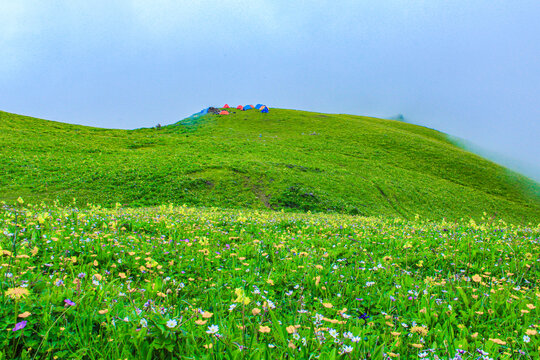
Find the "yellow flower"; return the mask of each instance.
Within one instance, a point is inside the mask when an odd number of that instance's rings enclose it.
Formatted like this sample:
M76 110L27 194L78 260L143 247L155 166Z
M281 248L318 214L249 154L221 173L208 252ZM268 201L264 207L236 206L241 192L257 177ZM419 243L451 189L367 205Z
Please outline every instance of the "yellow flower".
M258 315L261 311L259 308L255 308L252 310L252 314L254 315Z
M211 318L213 315L213 313L205 311L204 313L203 311L202 317L206 319Z
M330 303L323 303L323 306L326 308L331 308L334 306Z
M392 257L390 256L384 256L383 259L385 262L389 262L392 261Z
M296 332L298 330L296 330L299 326L300 325L294 326L296 325L291 325L287 327L286 328L287 333L292 334Z
M21 198L23 197L18 197L17 202L22 205L24 202L25 201Z
M123 272L122 272L118 274L119 277L123 279L127 278L126 277L126 274Z
M391 332L391 335L395 336L399 336L402 334L399 332Z
M273 280L269 279L266 281L266 282L271 285L275 285L274 284Z
M19 318L26 318L31 315L31 313L27 311L25 311L25 312L18 315Z
M526 331L526 335L531 336L537 335L538 334L537 330L531 329L527 329Z
M210 349L214 346L212 345L214 344L211 343L203 345L204 348L206 349Z
M475 282L481 282L481 276L477 274L476 274L472 276L472 280Z
M423 348L423 345L422 344L418 344L414 343L410 345L416 348Z
M102 309L104 310L100 310L97 312L101 315L108 313L108 309Z
M236 296L237 294L237 299L236 299L232 302L239 303L245 305L249 304L251 300L250 301L249 297L245 296L244 290L241 288L236 288L235 291Z
M267 326L261 326L263 325L259 326L259 332L264 333L269 333L271 330L271 328Z
M537 307L532 304L527 304L526 306L530 309L532 309L530 310L537 309L535 308Z
M207 320L197 320L194 322L198 325L203 325L207 323Z
M500 339L496 338L494 339L490 338L489 341L491 341L497 344L502 345L506 345L506 342Z
M427 327L415 326L410 329L411 333L416 333L420 334L420 335L425 337L427 335L428 331Z
M13 288L8 288L8 290L4 294L12 299L17 300L26 297L30 294L28 289L26 288L20 287L17 287Z

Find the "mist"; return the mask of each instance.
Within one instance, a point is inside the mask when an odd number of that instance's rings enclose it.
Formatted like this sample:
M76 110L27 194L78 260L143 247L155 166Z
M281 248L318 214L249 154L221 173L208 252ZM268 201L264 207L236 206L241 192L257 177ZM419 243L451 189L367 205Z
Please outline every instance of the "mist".
M288 2L282 1L153 1L95 1L90 3L22 1L0 1L2 8L0 15L0 110L59 121L101 127L131 129L173 123L210 105L262 103L275 107L382 117L401 112L418 124L436 129L474 143L490 158L540 181L540 108L537 104L540 93L540 3L536 1L454 1L450 2L382 0L377 2L351 1Z

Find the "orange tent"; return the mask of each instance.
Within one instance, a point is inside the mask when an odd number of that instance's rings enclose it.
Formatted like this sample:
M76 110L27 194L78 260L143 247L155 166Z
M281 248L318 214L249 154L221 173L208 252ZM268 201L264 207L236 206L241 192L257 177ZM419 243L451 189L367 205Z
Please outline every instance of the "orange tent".
M229 115L229 112L224 110L223 110L218 114L221 115Z
M229 108L231 107L227 104L226 104L222 107L225 108Z
M242 105L238 105L237 108L238 109L242 110L243 108L243 106Z

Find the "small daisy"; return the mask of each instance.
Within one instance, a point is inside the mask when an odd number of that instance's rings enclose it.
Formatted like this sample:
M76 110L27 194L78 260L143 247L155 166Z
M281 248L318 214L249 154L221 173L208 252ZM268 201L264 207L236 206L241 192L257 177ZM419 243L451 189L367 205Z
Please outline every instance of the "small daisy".
M219 330L219 326L217 325L213 325L209 326L207 331L206 332L206 333L211 334L216 334Z
M166 324L167 327L170 328L175 328L177 325L177 321L173 319L172 320L168 320Z

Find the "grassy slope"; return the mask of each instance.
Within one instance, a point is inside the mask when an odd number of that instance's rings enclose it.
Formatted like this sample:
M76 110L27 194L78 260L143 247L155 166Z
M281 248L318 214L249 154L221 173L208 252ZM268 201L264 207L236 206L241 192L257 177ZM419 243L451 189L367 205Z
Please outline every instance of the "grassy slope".
M32 201L58 199L65 203L76 197L82 203L90 202L110 206L117 202L137 206L169 202L226 207L285 208L319 211L330 210L368 215L384 215L410 217L416 214L431 218L481 217L482 211L515 222L540 221L540 201L538 184L455 146L440 132L402 122L347 115L331 115L289 110L273 109L269 115L253 111L237 112L227 116L208 115L196 125L169 126L161 129L111 130L71 125L0 112L0 199L9 200L22 196Z

